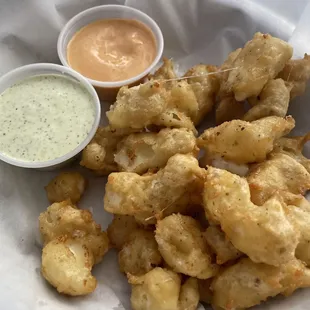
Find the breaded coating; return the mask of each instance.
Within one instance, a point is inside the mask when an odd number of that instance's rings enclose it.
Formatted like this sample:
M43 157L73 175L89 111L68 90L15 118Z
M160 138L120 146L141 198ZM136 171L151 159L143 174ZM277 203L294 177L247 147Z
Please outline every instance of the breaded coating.
M182 273L187 275L201 279L206 279L214 276L218 270L218 266L211 262L211 253L203 237L200 225L197 221L190 217L179 214L173 214L159 221L156 226L155 236L158 246L159 251L167 264L176 272Z
M258 97L253 97L250 102L253 107L244 115L243 119L247 121L253 121L264 117L271 116L277 116L282 117L286 116L289 105L290 98L290 94L291 86L286 85L282 79L277 79L268 81L262 90Z
M144 275L139 277L137 276L128 275L128 280L131 285L132 283L131 305L133 310L196 310L199 302L199 296L197 279L189 277L181 287L181 277L173 271L166 269L157 267Z
M284 67L288 60L292 57L293 49L288 43L280 39L273 37L268 34L263 34L258 32L254 36L252 40L247 42L234 61L232 65L235 69L229 72L227 80L222 88L222 92L228 94L233 92L236 100L238 101L242 101L252 96L258 96L261 91L268 80L275 78Z
M153 81L130 88L126 87L122 87L118 93L115 104L111 106L109 111L106 113L111 127L116 129L125 128L130 128L143 129L150 125L156 125L161 127L178 128L187 128L191 130L195 133L197 132L189 116L180 107L185 105L187 102L197 104L193 94L187 93L192 90L186 87L186 82L179 83L170 90L168 92L165 88L165 82L157 82ZM182 102L176 102L175 97L182 98ZM175 92L174 87L178 87L181 85L180 90L176 91ZM182 96L178 93L181 92Z
M83 194L85 190L86 186L86 181L84 177L80 173L76 172L63 172L50 181L49 183L45 188L47 195L48 199L51 203L56 202L61 202L67 199L69 199L74 203L78 202Z
M179 297L181 289L181 279L179 275L172 271L157 267L146 274L139 277L128 275L128 282L132 284L131 303L132 310L179 310Z
M163 63L161 67L153 74L151 74L148 76L149 80L154 81L160 80L175 79L177 78L177 75L174 69L174 63L172 59L169 59L165 57L163 57ZM175 81L169 81L165 82L165 87L167 90L172 88L171 87L177 82Z
M128 128L120 129L115 130L110 128L110 125L105 127L99 127L93 139L83 151L82 154L82 159L80 165L95 171L100 174L108 174L112 172L118 171L118 167L114 160L114 154L116 150L118 142L122 140L122 138L136 131Z
M216 127L205 130L203 134L198 138L197 142L198 146L204 148L206 152L206 156L213 158L220 155L223 159L234 162L238 164L243 164L264 161L267 155L273 148L274 141L284 135L288 134L295 127L295 122L293 118L289 116L284 119L276 116L270 116L250 123L242 120L233 120L229 122L226 122Z
M123 172L110 174L106 186L104 201L104 207L107 212L125 215L134 215L136 219L140 222L148 224L156 223L156 218L160 218L183 209L189 205L194 201L200 200L204 179L204 169L199 168L197 159L190 155L176 154L169 159L166 166L153 175L151 173L141 176L135 173Z
M220 78L219 74L212 74L208 75L208 73L214 73L218 71L217 67L209 65L199 64L189 69L183 76L192 78L187 79L188 84L190 85L195 95L196 99L198 103L198 108L195 115L192 115L192 119L195 125L199 124L205 116L207 114L211 111L215 103L217 93L219 89L220 85Z
M249 256L252 261L278 266L293 259L300 235L299 233L287 218L283 208L286 205L278 197L274 197L265 202L262 206L258 206L252 203L250 199L250 190L246 179L240 177L227 171L211 167L207 168L207 176L204 191L204 203L206 214L209 220L216 224L219 224L224 232L235 248Z
M197 131L190 117L185 114L185 113L181 111L176 107L171 107L169 106L164 112L157 117L153 119L152 124L157 126L160 128L165 128L163 127L172 128L186 128L190 130L196 135L197 135Z
M212 226L209 226L203 235L208 244L213 251L216 255L216 263L220 265L226 263L226 262L235 260L243 255L240 251L236 249L228 239L223 231L217 226Z
M178 129L169 129L162 129L159 133L151 133L153 132L132 134L125 138L118 144L117 151L115 154L115 161L119 166L121 171L134 172L140 174L147 172L150 169L159 169L166 165L167 162L170 157L178 153L183 154L191 153L195 155L198 153L198 149L196 145L196 139L192 131L184 128Z
M221 66L220 65L220 70L224 71L224 70L230 69L232 68L234 63L236 59L240 53L242 49L243 48L239 48L229 53L227 58ZM226 72L221 72L221 82L226 81L229 75L229 71L225 71Z
M179 305L178 310L196 310L199 302L199 297L198 280L195 278L188 278L182 286L181 289L179 299Z
M131 233L138 229L140 227L133 216L129 215L114 215L113 219L109 226L108 227L107 232L109 240L112 246L119 250L121 250L121 249L124 244L128 239Z
M111 127L116 129L119 128L143 128L148 125L152 124L152 119L164 112L167 106L168 93L163 86L163 83L155 82L150 82L129 88L125 86L120 89L117 95L116 102L111 106L109 111L106 114Z
M310 286L310 272L299 260L292 260L286 264L282 264L278 267L271 266L264 264L260 264L253 262L248 258L244 258L236 264L229 267L213 279L212 288L214 295L212 301L212 305L217 309L229 310L236 309L246 309L258 304L270 297L280 294L288 295L294 292L296 289Z
M304 166L291 157L283 153L272 153L267 160L252 167L247 177L251 193L251 201L257 205L261 205L263 204L278 191L287 191L296 194L303 194L310 189L310 174L304 167Z
M290 97L292 99L303 94L305 92L307 83L310 78L310 55L305 54L303 59L297 59L289 60L285 65L282 71L278 74L278 78L282 78L291 88Z
M158 246L155 239L153 231L148 231L141 229L133 231L129 236L128 239L122 248L118 255L118 260L121 273L122 272L137 276L145 274L157 266L161 265L162 258L158 250Z
M39 225L42 238L45 244L61 236L67 236L73 239L82 239L92 253L96 264L99 263L108 249L109 245L109 241L106 233L101 231L101 226L94 221L91 212L87 210L82 210L78 209L68 201L65 201L60 203L55 203L48 207L46 211L40 214L39 219Z
M215 117L217 126L218 125L223 123L229 121L236 119L241 119L243 118L245 113L246 113L244 105L244 104L245 103L236 101L234 97L232 96L228 96L221 99L215 111Z
M304 146L310 139L310 133L307 133L307 134L303 136L287 137L283 137L279 139L275 142L274 150L272 151L277 152L285 153L293 158L305 167L308 172L310 173L310 160L303 155L302 153Z
M168 106L171 108L175 108L181 112L185 113L186 116L190 117L191 120L194 121L199 113L201 113L199 109L199 103L196 98L195 92L193 91L192 86L186 80L182 80L175 83L171 89L170 94ZM190 81L190 79L187 80Z
M310 202L306 198L301 195L296 195L286 192L279 193L287 205L285 209L286 214L289 220L300 233L299 243L297 247L295 252L295 256L302 261L309 267L310 265Z
M87 246L82 241L70 238L66 236L61 236L49 242L44 246L42 256L42 263L41 272L45 279L61 293L73 296L85 295L94 291L96 287L97 283L96 279L92 276L91 271L92 267L94 264L94 258L92 253Z

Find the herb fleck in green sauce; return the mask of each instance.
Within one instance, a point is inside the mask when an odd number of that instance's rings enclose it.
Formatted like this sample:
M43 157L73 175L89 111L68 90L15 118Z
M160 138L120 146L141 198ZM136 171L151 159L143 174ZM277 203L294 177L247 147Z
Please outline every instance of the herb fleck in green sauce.
M12 86L3 92L0 96L0 152L7 156L17 159L30 162L34 161L39 162L54 159L64 155L77 147L87 136L93 125L95 117L95 111L92 97L85 87L78 82L70 78L59 75L38 75L26 79Z

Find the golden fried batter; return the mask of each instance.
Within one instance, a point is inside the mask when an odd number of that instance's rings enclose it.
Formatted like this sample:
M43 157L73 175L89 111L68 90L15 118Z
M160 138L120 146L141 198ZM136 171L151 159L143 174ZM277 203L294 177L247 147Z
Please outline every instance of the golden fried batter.
M310 189L310 175L304 167L293 158L283 153L273 153L268 160L256 165L251 169L247 178L251 193L251 198L252 202L258 205L262 205L268 199L278 191L287 191L296 194L303 194Z
M49 183L45 188L48 198L51 203L56 202L61 202L67 199L69 199L74 203L78 202L83 194L85 190L86 186L86 181L80 173L76 172L65 172L60 174L49 182Z
M209 220L220 225L222 229L235 248L249 256L252 261L278 266L293 259L300 235L298 230L290 223L286 216L283 207L286 205L276 197L271 198L261 206L257 206L250 201L250 190L246 179L240 177L227 171L211 167L207 168L207 176L204 191L204 203L206 214Z
M97 283L96 279L92 276L91 271L94 261L93 253L89 249L87 245L82 240L70 238L66 236L61 236L47 243L43 248L41 272L45 279L61 293L73 296L77 296L89 294L95 290Z
M216 124L218 125L223 123L229 121L236 119L242 119L245 113L246 113L244 105L244 104L245 103L236 101L234 97L232 96L227 96L220 100L217 107L215 112Z
M214 295L212 301L213 307L226 310L241 309L245 309L259 304L268 298L281 294L287 295L299 288L310 286L310 272L299 260L292 260L286 264L282 264L278 267L255 263L248 258L244 258L234 265L229 267L213 279L212 288Z
M310 266L310 202L301 195L295 195L288 192L281 192L280 195L287 205L285 209L286 214L289 220L300 233L299 243L297 247L295 252L295 256L309 266Z
M125 138L118 144L117 151L115 155L115 162L118 164L122 171L133 172L141 174L144 173L150 169L159 169L166 165L167 162L170 157L177 153L184 154L190 153L197 154L198 150L196 146L196 139L192 131L184 128L178 129L169 129L162 129L159 133L142 133L132 134Z
M145 274L151 270L155 267L161 264L162 258L158 250L158 246L155 240L153 232L140 229L134 231L129 235L128 239L122 248L118 255L119 265L121 272L128 273L132 275L141 275Z
M194 104L194 109L197 104L195 97L192 91L185 81L179 82L168 91L165 89L165 82L154 82L156 81L129 88L123 86L118 93L115 104L111 106L109 111L106 113L111 127L114 128L130 128L143 129L150 125L155 125L160 127L179 128L187 128L196 133L196 130L189 115L187 113L193 109L190 105Z
M310 173L310 160L303 155L302 153L304 146L310 139L310 133L309 133L304 136L287 137L283 137L279 139L275 142L274 151L275 152L279 152L284 153L292 157L293 158L305 167L308 172Z
M286 116L289 104L290 98L290 94L291 86L287 86L282 79L269 80L262 90L258 97L251 98L251 102L252 108L245 114L243 119L247 121L253 121L264 117L271 116L277 116L282 117Z
M152 124L152 119L164 112L167 106L168 93L163 86L163 84L158 82L152 82L129 88L126 86L121 88L118 93L115 104L111 106L109 111L106 113L111 127L114 128L143 128L148 125Z
M118 142L125 136L136 131L132 129L122 129L114 130L107 126L105 127L99 127L93 139L86 148L82 151L82 159L80 163L83 166L87 168L95 171L101 174L108 174L111 172L118 171L118 167L114 160L114 154L116 150Z
M301 95L305 92L307 82L310 78L310 55L305 54L303 59L299 59L289 60L285 65L282 71L278 74L278 78L281 78L292 88L290 94L291 99Z
M222 99L228 95L228 91L225 89L227 80L229 75L230 69L231 69L235 68L233 66L234 62L240 53L242 49L243 48L239 48L229 53L227 58L224 62L220 67L219 73L220 83L220 88L218 94L221 100ZM232 93L231 94L230 92L229 97L234 97Z
M216 127L205 130L203 134L198 138L197 142L198 146L204 148L206 152L206 156L213 158L216 156L220 156L226 160L241 164L263 161L268 153L273 150L273 145L275 140L288 133L295 126L295 122L293 118L289 116L284 119L276 116L271 116L250 123L242 120L233 120L229 122L226 122Z
M195 278L188 278L182 286L181 289L179 299L179 303L178 310L196 310L199 302L199 297L198 280Z
M208 227L206 231L203 235L206 240L208 244L215 253L216 255L216 263L220 265L226 263L226 262L235 260L243 255L240 251L236 249L228 239L225 234L218 226L213 226L213 225Z
M216 95L219 89L220 83L218 74L214 74L206 75L209 73L213 73L217 72L218 68L214 66L200 64L193 67L186 72L184 76L193 78L186 79L189 85L190 85L194 93L198 103L198 108L195 115L191 116L193 120L196 125L200 123L205 116L207 114L211 111L215 103Z
M123 245L128 239L131 233L138 229L140 227L133 216L127 215L114 215L113 219L109 226L108 227L107 232L111 246L115 247L116 249L121 250L121 249Z
M179 298L181 287L181 279L179 275L172 271L157 267L146 274L139 277L129 275L128 278L129 283L132 284L131 305L133 310L179 310L178 307Z
M174 69L174 63L172 59L169 59L165 57L163 57L163 63L161 67L153 74L151 74L148 76L149 80L154 81L160 80L175 79L177 78L177 75ZM172 88L171 87L177 82L175 81L169 81L165 82L165 87L167 90Z
M117 173L113 173L109 175L104 199L104 207L106 211L116 214L130 215L134 215L137 220L149 224L156 223L156 218L182 210L186 207L194 200L199 199L204 179L204 170L199 167L197 159L190 155L176 154L169 159L165 167L155 174L150 173L142 176L134 173L125 172Z
M169 95L169 101L168 106L171 110L171 108L175 108L179 111L184 113L187 117L188 116L193 122L201 112L199 107L199 103L196 98L195 92L193 91L192 86L186 80L182 80L174 83L176 84L171 88Z
M287 62L292 56L293 49L288 43L284 41L267 34L263 34L258 32L254 36L252 40L247 42L234 61L232 67L237 68L229 72L228 78L223 87L223 92L228 93L233 92L236 100L238 101L242 101L252 96L257 96L261 91L268 80L275 78L284 67Z
M45 244L61 236L67 236L73 239L82 239L84 243L88 246L94 257L95 263L99 263L108 249L109 243L106 233L101 231L101 226L94 221L90 212L91 211L77 209L75 206L71 205L70 201L66 201L59 203L55 203L48 207L46 211L40 214L39 221L40 230L44 244Z
M131 285L132 283L131 305L133 310L196 310L199 302L199 296L197 279L189 277L181 287L181 279L179 275L170 270L157 267L146 274L139 277L128 274L128 280Z
M191 217L178 214L173 214L158 222L156 227L155 238L158 244L158 248L165 261L174 271L202 279L206 279L215 275L219 268L211 262L211 254L203 237L199 223Z

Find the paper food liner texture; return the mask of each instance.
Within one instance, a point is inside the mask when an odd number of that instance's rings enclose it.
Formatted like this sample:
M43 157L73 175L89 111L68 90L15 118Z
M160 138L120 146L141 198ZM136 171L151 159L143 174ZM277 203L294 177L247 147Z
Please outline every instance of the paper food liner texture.
M153 17L162 29L165 40L165 57L172 57L179 65L180 71L184 71L191 66L198 63L221 64L229 52L244 45L256 31L267 32L290 42L294 48L294 57L302 57L305 52L310 52L310 7L307 0L255 0L168 0L115 0L2 0L0 7L0 75L19 66L36 62L59 62L56 50L57 37L64 24L73 16L83 10L97 5L108 4L125 4L139 9ZM47 208L48 204L43 186L59 172L46 172L17 168L0 161L0 243L1 247L0 270L0 309L11 310L55 310L85 310L111 310L130 309L130 288L124 276L119 272L116 254L112 249L106 256L101 264L93 269L98 282L98 287L94 293L86 297L72 298L61 296L47 284L40 274L41 244L38 231L38 215ZM81 207L90 209L94 214L95 219L106 229L112 217L103 210L103 200L106 178L95 177L89 172L83 169L83 173L89 180L89 187L81 202ZM308 290L300 290L288 298L278 298L254 309L295 310L309 309L310 299ZM297 124L293 134L303 134L310 130L308 118L310 114L310 86L307 93L295 100L291 105L289 113L296 119ZM82 169L76 164L70 170Z

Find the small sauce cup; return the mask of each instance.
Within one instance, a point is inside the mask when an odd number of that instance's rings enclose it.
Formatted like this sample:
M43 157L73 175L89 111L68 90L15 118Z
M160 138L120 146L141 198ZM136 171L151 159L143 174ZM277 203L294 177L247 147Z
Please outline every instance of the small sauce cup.
M32 64L20 67L9 72L0 78L0 94L13 85L27 78L39 75L61 75L72 79L80 83L81 87L84 87L89 93L92 99L94 110L94 121L91 130L87 136L79 145L69 152L62 156L51 160L37 162L27 161L23 161L6 155L0 152L0 160L15 166L26 168L33 168L43 170L53 170L61 167L68 163L77 157L82 150L84 149L94 136L99 125L101 114L101 108L100 101L96 92L92 85L80 74L70 68L55 64L43 63L39 63L37 64ZM20 138L22 139L22 133Z
M101 6L93 7L78 14L71 19L63 28L58 38L57 49L60 60L63 65L70 68L70 66L67 61L67 47L74 34L83 27L95 21L105 19L134 19L139 21L146 25L152 32L155 38L157 51L156 52L156 56L154 60L148 68L138 75L126 80L111 82L105 82L94 80L87 78L90 83L94 86L101 100L111 102L115 100L118 90L123 86L132 86L140 84L143 80L156 66L159 62L162 56L164 45L164 41L162 33L159 27L153 19L141 11L122 5L103 5Z

